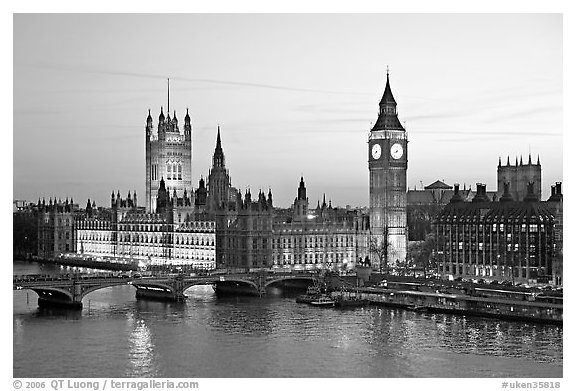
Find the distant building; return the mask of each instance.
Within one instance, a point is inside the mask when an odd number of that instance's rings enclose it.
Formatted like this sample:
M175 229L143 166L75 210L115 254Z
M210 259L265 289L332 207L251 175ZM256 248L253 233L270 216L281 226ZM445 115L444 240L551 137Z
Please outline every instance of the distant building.
M449 204L444 209L436 220L437 252L440 273L445 276L497 279L528 283L553 283L553 265L556 255L555 215L549 204L539 201L534 191L534 185L529 183L525 198L521 201L514 201L506 183L503 195L498 201L493 201L487 196L484 185L478 183L475 198L470 202L464 202L457 185Z
M65 202L50 198L48 205L44 201L38 207L38 256L42 258L52 258L64 253L74 251L75 238L74 223L74 215L75 211L73 201L66 198Z
M15 200L13 204L13 258L28 259L38 254L38 207L40 199L37 204L31 203L21 200Z
M523 160L520 156L520 164L517 157L515 164L511 165L508 157L506 165L502 165L501 160L499 160L497 175L497 199L503 196L505 183L509 183L510 194L514 201L521 201L526 197L527 193L528 183L532 183L534 188L534 193L538 201L542 200L541 179L541 166L539 156L536 165L532 163L531 155L529 155L527 164L523 164Z
M422 190L408 190L407 195L407 214L408 236L408 241L421 241L425 240L427 235L433 233L432 224L445 205L447 205L452 195L452 187L439 180L438 180L427 186Z

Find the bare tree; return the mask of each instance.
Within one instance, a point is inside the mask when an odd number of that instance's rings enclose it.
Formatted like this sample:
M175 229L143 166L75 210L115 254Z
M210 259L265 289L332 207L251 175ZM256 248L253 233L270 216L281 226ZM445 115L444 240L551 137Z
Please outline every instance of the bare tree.
M388 239L388 231L387 227L384 227L384 231L382 236L378 235L370 235L369 240L369 253L374 255L378 259L378 264L379 272L382 273L384 264L384 269L386 273L388 273L389 259L390 252L391 248L390 243Z

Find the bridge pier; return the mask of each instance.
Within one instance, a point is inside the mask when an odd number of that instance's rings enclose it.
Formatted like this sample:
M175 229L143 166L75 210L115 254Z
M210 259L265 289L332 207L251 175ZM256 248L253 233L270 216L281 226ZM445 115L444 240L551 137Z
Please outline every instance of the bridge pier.
M38 306L41 308L64 308L77 310L81 310L83 307L82 301L76 301L68 300L61 298L53 298L39 295L38 300Z

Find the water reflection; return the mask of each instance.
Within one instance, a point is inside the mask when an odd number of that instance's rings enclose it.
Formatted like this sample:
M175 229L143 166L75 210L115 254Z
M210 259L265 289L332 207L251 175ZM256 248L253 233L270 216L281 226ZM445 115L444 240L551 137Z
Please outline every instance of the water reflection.
M151 333L144 319L140 318L136 318L133 314L129 314L127 324L129 335L129 365L125 376L130 377L151 377L158 376L157 368L155 363L154 350L154 346Z

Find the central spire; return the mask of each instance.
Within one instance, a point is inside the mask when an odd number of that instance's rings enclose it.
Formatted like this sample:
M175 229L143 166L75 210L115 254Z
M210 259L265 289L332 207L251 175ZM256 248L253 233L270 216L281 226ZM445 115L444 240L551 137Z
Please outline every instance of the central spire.
M216 168L216 167L221 168L225 167L224 157L223 148L222 150L220 131L220 127L218 124L217 137L215 151L213 157L213 167Z
M167 82L167 99L168 97L167 106L167 113L171 112L170 111L170 107L169 105L170 97L169 90L170 86L169 81L170 80L168 77Z
M383 105L392 104L396 105L396 102L391 91L391 89L389 79L389 71L387 66L386 77L386 84L384 93L380 102L380 103L381 108Z

